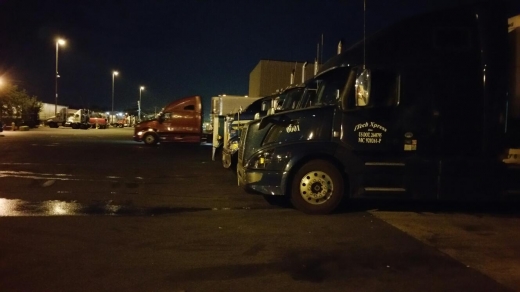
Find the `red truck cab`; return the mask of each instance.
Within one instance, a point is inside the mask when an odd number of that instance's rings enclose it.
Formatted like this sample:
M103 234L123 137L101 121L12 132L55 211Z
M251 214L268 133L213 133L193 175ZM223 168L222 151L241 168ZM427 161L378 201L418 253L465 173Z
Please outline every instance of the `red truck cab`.
M106 129L108 124L106 116L103 114L95 112L91 112L89 118L89 123L91 127L91 128L102 129Z
M202 104L200 96L196 95L182 98L172 102L166 106L162 110L155 119L140 122L135 126L133 139L138 142L143 142L147 145L155 145L160 142L175 142L200 143L202 134Z

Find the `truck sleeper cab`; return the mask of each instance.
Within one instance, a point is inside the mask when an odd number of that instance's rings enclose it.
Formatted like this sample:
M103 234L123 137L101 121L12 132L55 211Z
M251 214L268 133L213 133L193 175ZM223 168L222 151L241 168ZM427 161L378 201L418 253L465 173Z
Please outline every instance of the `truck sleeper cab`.
M345 198L385 198L434 200L493 201L518 197L520 187L511 182L520 181L518 168L507 166L502 160L507 144L505 139L508 71L507 56L507 17L494 7L476 6L431 13L402 22L335 57L325 64L319 74L308 82L298 109L275 114L247 124L242 132L238 155L237 173L239 184L248 191L261 194L270 202L279 197L288 197L296 208L310 214L325 214L334 211ZM367 58L363 63L365 49Z
M144 121L135 125L133 139L138 142L144 142L144 144L150 146L165 142L200 143L202 134L202 105L200 96L196 95L182 98L172 102L163 108L163 109L158 115L156 119Z

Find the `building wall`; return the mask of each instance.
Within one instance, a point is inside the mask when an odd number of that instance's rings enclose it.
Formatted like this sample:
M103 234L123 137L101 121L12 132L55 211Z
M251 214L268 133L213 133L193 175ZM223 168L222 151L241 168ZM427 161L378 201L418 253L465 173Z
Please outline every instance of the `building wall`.
M294 84L302 83L302 70L303 62L293 62L270 60L260 60L256 67L250 72L249 87L249 96L267 96L281 89L291 85L291 74L294 69L295 75L294 80ZM314 63L308 63L305 69L305 80L306 80L314 76Z
M511 113L514 118L519 119L520 117L520 15L514 17L509 19L509 30L511 54L512 65L511 70L512 75L511 82L512 80L511 88L512 92L511 93L513 97L511 107Z
M510 32L514 29L520 27L520 15L519 15L512 17L508 19L508 27Z
M511 51L512 61L512 75L511 82L512 90L511 94L515 97L513 98L512 111L513 117L520 118L520 26L509 33L510 35Z

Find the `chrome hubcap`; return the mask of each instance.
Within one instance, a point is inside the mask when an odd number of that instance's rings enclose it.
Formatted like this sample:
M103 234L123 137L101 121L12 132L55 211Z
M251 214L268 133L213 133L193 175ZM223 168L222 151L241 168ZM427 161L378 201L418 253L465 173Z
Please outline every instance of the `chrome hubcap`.
M322 204L331 198L332 193L333 189L333 183L331 177L327 173L320 171L312 171L303 176L300 182L300 194L306 202L316 205Z

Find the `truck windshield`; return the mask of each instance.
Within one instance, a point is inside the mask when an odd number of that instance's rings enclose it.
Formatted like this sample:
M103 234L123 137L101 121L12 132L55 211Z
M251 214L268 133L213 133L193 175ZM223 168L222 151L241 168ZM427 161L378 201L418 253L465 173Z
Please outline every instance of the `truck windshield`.
M257 99L259 100L256 100L248 106L246 108L242 114L246 113L253 114L257 113L257 112L261 111L262 105L262 99Z
M308 83L306 87L299 107L302 108L313 106L335 105L339 102L340 92L344 90L348 77L350 71L350 67L340 67L325 73L315 78Z
M289 89L282 94L283 98L282 97L283 103L278 104L277 110L282 111L295 109L299 102L300 102L304 89L303 87L299 87L295 88Z

